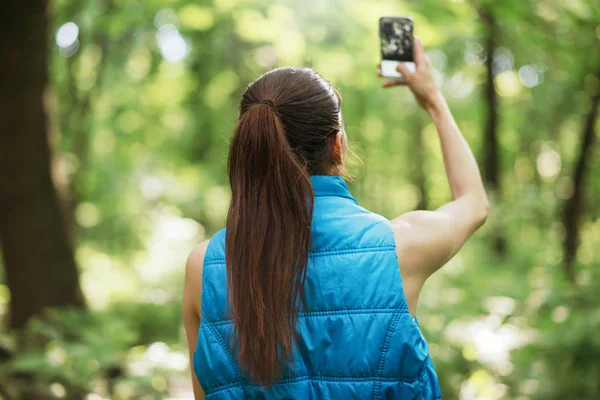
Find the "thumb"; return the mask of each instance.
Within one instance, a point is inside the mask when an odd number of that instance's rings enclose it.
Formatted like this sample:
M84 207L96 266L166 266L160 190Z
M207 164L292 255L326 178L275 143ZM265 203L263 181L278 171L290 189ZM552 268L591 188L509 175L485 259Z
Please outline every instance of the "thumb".
M413 74L403 62L400 62L397 67L396 70L402 74L405 80L409 80L412 76Z

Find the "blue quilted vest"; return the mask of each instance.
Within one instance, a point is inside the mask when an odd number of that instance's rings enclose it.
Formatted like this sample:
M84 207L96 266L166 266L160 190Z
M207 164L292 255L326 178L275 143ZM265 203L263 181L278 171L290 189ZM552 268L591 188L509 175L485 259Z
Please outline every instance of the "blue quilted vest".
M391 223L386 219L359 206L341 176L311 176L315 197L312 235L313 247L309 257L305 288L307 304L297 323L298 340L294 350L294 362L283 369L281 379L275 382L269 391L253 382L238 364L239 350L235 341L231 343L234 325L230 311L226 307L227 283L225 257L225 229L218 231L210 242L204 259L201 321L194 359L194 369L208 399L404 399L425 400L441 398L437 377L417 321L411 317L404 296Z

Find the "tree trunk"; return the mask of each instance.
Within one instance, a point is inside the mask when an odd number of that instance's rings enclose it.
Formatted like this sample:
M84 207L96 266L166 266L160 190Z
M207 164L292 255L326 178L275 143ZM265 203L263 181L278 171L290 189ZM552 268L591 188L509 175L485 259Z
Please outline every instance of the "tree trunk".
M424 168L425 149L423 143L423 132L424 124L422 118L417 118L414 122L412 140L413 138L412 151L414 157L412 161L414 164L412 171L412 180L414 185L418 187L420 198L416 208L418 210L426 210L428 207L428 196L425 177Z
M583 131L579 154L576 162L573 180L573 191L572 196L565 202L562 218L566 233L563 245L563 253L564 269L568 279L574 282L576 279L576 273L573 265L577 254L577 250L580 240L580 229L584 205L585 187L586 169L591 164L591 160L596 144L596 138L594 125L598 116L598 110L600 103L600 93L596 93L591 99L591 108L586 120ZM597 74L597 78L600 79L600 69Z
M485 25L485 43L484 45L487 55L485 63L487 77L484 89L484 97L486 102L487 114L484 127L483 156L483 179L488 191L491 195L492 201L496 203L500 201L501 194L500 185L500 173L501 169L498 140L498 97L495 88L493 69L494 54L498 32L496 20L492 10L487 6L478 11ZM495 253L501 257L505 256L507 244L499 226L496 226L493 230L493 244Z
M25 0L4 3L0 28L0 48L4 58L0 66L0 75L5 81L0 88L0 240L4 260L6 281L11 294L10 326L17 328L23 327L30 317L39 313L46 307L80 306L84 304L78 280L78 274L72 248L68 240L55 189L50 178L50 149L47 136L47 124L44 100L44 94L48 81L48 35L48 0Z

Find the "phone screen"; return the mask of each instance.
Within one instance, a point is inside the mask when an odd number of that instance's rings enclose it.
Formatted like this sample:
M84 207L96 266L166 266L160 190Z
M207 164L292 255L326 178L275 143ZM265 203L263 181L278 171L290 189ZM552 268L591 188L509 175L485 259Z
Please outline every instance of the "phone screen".
M381 47L382 59L410 62L414 61L413 56L413 21L408 17L382 17L380 20L380 29Z
M379 21L379 29L381 45L382 69L383 76L399 78L403 76L395 70L396 67L399 62L414 63L413 52L413 20L409 17L381 17ZM414 64L408 64L407 67L414 71Z

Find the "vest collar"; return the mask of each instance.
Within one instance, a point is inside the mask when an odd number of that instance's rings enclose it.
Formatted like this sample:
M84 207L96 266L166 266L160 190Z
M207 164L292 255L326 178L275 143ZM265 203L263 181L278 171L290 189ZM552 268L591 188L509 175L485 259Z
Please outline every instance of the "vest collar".
M357 200L351 195L345 181L340 176L320 175L311 175L311 180L315 197L324 196L334 196L343 197L349 199L356 204L358 204Z

